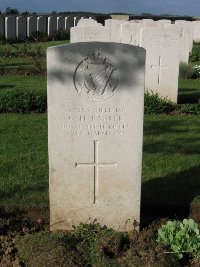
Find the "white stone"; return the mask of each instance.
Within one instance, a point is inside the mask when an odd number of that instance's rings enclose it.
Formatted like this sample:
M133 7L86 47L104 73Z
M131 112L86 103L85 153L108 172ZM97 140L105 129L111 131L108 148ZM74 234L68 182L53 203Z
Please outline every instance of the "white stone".
M200 42L200 21L194 21L192 22L193 28L193 40L196 42Z
M101 25L93 26L82 26L72 27L70 30L70 41L71 43L80 42L99 41L105 42L109 42L110 40L110 33L108 29L100 24Z
M127 21L121 20L112 19L109 19L105 20L105 27L109 30L110 34L110 42L116 42L121 43L121 38L122 30L121 26L123 23L127 23Z
M73 17L69 16L67 17L65 17L65 30L69 31L71 27L74 27L74 22Z
M183 27L179 26L175 24L173 24L165 26L169 29L173 29L175 28L179 29L181 38L180 39L180 50L179 54L180 52L179 62L189 63L187 62L189 62L190 46L189 35L187 31L184 31Z
M7 16L9 17L5 17L5 38L8 40L15 40L16 38L16 20L15 16Z
M175 21L175 25L180 26L183 28L183 35L185 31L186 33L187 31L187 33L189 37L189 43L190 51L192 51L193 43L193 28L192 23L191 21L177 20Z
M161 97L166 97L172 101L177 103L178 86L179 64L180 31L178 29L158 28L148 28L142 30L142 37L141 46L146 49L146 61L145 84L145 90L150 91L157 92Z
M65 17L61 16L58 16L57 19L57 31L61 31L65 30Z
M21 39L22 40L26 39L27 35L27 30L26 17L24 16L18 16L20 17L16 17L16 35L17 39Z
M97 25L101 26L103 25L99 23L98 24L96 20L90 19L80 19L77 24L78 27L93 26L99 26Z
M130 22L132 23L125 23L121 25L121 31L122 29L121 36L121 43L129 44L137 46L139 46L140 42L141 34L141 29L143 28L143 24L141 23L136 23Z
M150 19L143 19L141 20L143 24L143 28L152 27L156 27L156 22L154 20Z
M27 37L31 37L32 33L37 31L37 17L33 16L29 16L31 17L27 17Z
M47 23L47 32L48 36L57 31L57 17L55 16L50 16L49 18L48 16Z
M48 88L48 142L49 150L50 220L51 230L71 230L73 225L78 225L82 222L92 222L95 218L102 225L106 225L117 230L132 230L134 220L140 222L140 202L143 128L145 51L141 48L123 44L96 42L87 42L49 48L47 54Z
M4 18L1 14L0 17L0 33L3 37L5 33L5 31Z
M47 31L47 20L46 16L41 16L37 17L37 31L39 32L46 33Z
M78 23L78 21L82 18L80 17L74 17L74 22L73 26L76 27Z
M156 21L156 25L162 26L171 25L171 20L163 19Z

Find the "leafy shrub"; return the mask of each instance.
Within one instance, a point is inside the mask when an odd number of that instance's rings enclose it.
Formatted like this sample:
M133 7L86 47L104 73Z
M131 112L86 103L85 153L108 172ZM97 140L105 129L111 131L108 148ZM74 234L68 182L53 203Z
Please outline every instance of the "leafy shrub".
M74 229L73 229L72 233L77 240L81 243L88 249L90 249L91 245L95 242L97 238L99 233L107 229L107 227L106 226L102 226L96 221L98 220L95 220L89 224L82 223L81 222L79 226L73 226Z
M193 62L200 61L200 45L194 45L192 49L192 51L190 55L190 61Z
M166 98L159 96L159 94L158 93L150 92L146 92L144 98L144 113L147 114L156 114L169 113L175 109L175 104L171 102L171 101Z
M189 64L182 62L181 62L179 66L179 77L182 79L191 79L193 76L194 71L193 67Z
M37 31L34 32L33 31L29 40L37 42L46 42L48 41L48 37L46 33L41 32Z
M124 232L117 232L111 229L108 229L103 231L98 234L98 238L96 239L92 248L90 251L90 261L93 267L94 266L106 266L104 267L111 266L118 266L116 262L116 259L120 257L129 247L130 243L128 234Z
M47 99L46 92L45 92L41 90L17 90L11 89L13 90L7 90L0 92L0 113L7 113L11 112L22 113L39 112L37 113L45 112L47 108Z
M181 113L195 115L199 115L200 113L200 104L178 104L177 106L177 110Z
M186 253L190 254L195 257L200 257L200 230L197 224L192 219L186 220L188 219L184 219L182 222L178 221L169 221L158 230L158 236L157 241L165 245L167 249L169 249L180 259L184 257L182 256Z
M46 54L44 50L42 48L38 43L33 44L27 43L25 43L21 50L21 55L22 53L24 57L27 58L32 61L32 62L34 66L34 71L36 74L40 74L45 72L46 68Z
M60 30L56 32L51 34L48 39L54 41L69 40L70 38L70 32L66 30Z
M4 35L0 34L0 44L2 44L6 43L6 39L5 39Z

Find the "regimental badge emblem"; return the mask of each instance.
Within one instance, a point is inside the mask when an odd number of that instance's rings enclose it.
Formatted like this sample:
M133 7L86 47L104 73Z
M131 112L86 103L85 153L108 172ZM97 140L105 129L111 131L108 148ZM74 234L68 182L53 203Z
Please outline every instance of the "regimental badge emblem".
M116 89L118 85L120 76L118 68L112 64L112 63L99 49L95 49L87 55L89 56L79 63L75 71L74 77L74 81L75 87L78 93L83 97L90 101L104 101L108 99L113 96Z

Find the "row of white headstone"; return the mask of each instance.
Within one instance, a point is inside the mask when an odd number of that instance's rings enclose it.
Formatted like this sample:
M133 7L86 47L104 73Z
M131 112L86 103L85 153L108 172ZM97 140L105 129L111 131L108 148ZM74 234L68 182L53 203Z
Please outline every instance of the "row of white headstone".
M158 93L162 96L167 98L174 102L177 102L178 88L179 62L188 62L189 58L189 54L192 49L193 41L200 41L200 22L191 22L178 20L172 25L170 20L152 21L154 20L140 20L126 21L110 19L105 21L105 27L91 19L81 19L76 26L71 28L70 33L71 43L80 42L96 41L121 43L133 45L142 47L146 49L145 91L153 91Z
M66 16L23 16L10 15L10 16L3 17L5 16L0 16L0 34L6 38L8 40L24 39L29 38L31 37L32 33L37 31L39 32L46 33L48 36L55 32L56 32L60 30L64 30L69 31L70 28L76 26L78 21L79 21L80 17Z

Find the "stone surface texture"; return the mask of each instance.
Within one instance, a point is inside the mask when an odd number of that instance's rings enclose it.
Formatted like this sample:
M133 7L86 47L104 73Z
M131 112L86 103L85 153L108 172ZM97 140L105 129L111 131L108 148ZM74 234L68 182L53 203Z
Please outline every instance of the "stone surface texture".
M119 230L132 230L134 221L140 222L141 167L142 162L144 87L145 49L124 44L96 42L87 43L78 43L49 48L47 54L48 80L48 131L49 165L50 209L51 230L63 230L72 229L72 225L77 225L81 222L86 223L91 222L95 219L103 225Z

